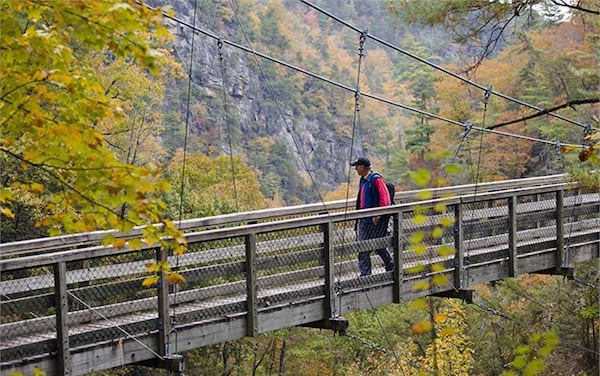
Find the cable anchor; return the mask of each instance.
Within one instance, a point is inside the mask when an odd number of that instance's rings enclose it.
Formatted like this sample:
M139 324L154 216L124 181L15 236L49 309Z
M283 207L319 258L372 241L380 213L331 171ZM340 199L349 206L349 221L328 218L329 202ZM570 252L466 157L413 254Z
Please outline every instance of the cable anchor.
M361 93L359 88L357 88L354 94L355 102L355 107L357 112L360 111L360 101Z
M469 121L466 121L464 124L464 131L461 135L461 141L466 139L471 130L473 126L473 123Z
M592 124L589 122L584 124L583 132L583 136L585 137L591 135L593 131L592 128Z
M223 41L222 37L219 37L217 41L218 50L219 58L222 62L223 58L223 54L222 49L223 45Z
M361 32L361 34L359 38L359 56L362 57L364 56L364 44L366 40L366 37L368 33L368 29L365 29L365 30Z
M488 85L484 94L484 104L487 106L492 90L492 85Z

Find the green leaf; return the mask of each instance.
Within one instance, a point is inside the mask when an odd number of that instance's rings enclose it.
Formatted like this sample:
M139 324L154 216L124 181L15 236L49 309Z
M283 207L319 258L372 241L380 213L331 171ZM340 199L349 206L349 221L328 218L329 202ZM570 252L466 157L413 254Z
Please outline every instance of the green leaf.
M420 169L415 172L411 172L409 176L416 185L422 187L428 184L431 179L431 174L429 170L425 169Z

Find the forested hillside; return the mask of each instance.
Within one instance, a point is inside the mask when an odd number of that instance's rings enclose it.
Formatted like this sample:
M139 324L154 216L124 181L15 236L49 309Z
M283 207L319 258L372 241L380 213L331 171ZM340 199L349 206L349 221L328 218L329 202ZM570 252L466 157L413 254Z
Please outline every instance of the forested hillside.
M158 222L246 210L353 197L357 179L347 163L356 156L367 155L379 171L400 189L416 188L409 175L422 168L433 172L430 185L469 183L582 170L578 176L598 185L598 175L585 173L598 161L596 150L598 122L598 18L594 16L595 2L582 2L579 8L529 6L539 1L520 3L482 1L479 7L456 0L447 2L273 1L152 0L148 3L160 10L154 15L161 25L149 49L119 40L123 34L110 35L99 21L99 32L84 26L75 34L59 34L65 44L55 50L46 40L55 33L24 33L17 43L11 33L11 11L25 13L37 3L6 3L8 17L3 28L8 53L4 53L5 77L24 77L5 86L4 117L12 122L21 105L30 119L23 121L42 125L29 144L16 131L4 139L4 202L16 202L2 225L5 240L98 228L142 225L141 217ZM88 148L113 159L98 158L98 166L120 163L137 168L137 178L102 173L77 145L81 139ZM95 9L91 3L89 18L118 23L128 33L137 32L125 7ZM158 195L164 202L167 217L147 211L162 211L162 205L133 205L134 196ZM58 19L68 30L80 21L70 15L86 10L77 9ZM62 87L71 95L78 89L91 101L67 102ZM38 96L27 96L25 79L32 71ZM92 129L81 137L63 138L81 123ZM166 179L161 184L133 186L145 174L152 179ZM36 9L24 27L43 23ZM23 60L22 48L33 50L43 46L44 50ZM443 166L458 165L462 171L447 176ZM88 186L83 184L94 170L98 172L90 181L113 180ZM40 4L48 15L64 9ZM569 10L568 18L557 17L556 9ZM58 118L65 121L58 128L46 127ZM139 62L124 58L130 53L140 53ZM220 171L205 179L193 178L209 171ZM112 213L108 216L94 215L97 207ZM123 19L97 16L123 12ZM64 214L61 204L78 208ZM132 196L115 196L123 188ZM77 218L90 211L83 222Z
M355 155L368 155L382 172L402 188L413 188L407 173L420 168L438 169L442 164L457 163L464 171L453 177L454 184L551 174L564 171L568 164L558 150L561 145L581 144L586 131L597 127L597 78L593 31L597 26L579 14L566 23L534 12L510 25L516 29L496 38L493 48L481 62L484 46L460 44L440 25L425 25L409 22L428 11L381 2L319 1L312 6L296 1L183 2L153 1L154 5L171 5L176 14L168 23L176 38L172 49L191 79L189 88L187 77L171 83L165 99L165 111L173 120L160 136L171 151L184 145L185 126L189 130L186 149L214 157L221 154L240 156L258 175L263 196L275 206L319 201L326 197L346 197L345 184L355 181L346 163ZM564 106L558 113L567 120L542 115L527 121L502 124L552 106ZM482 128L494 128L498 133L469 132L468 124ZM579 99L595 99L596 104L568 105ZM494 35L495 30L484 30L480 40ZM352 27L376 38L361 40L361 34ZM429 161L430 152L446 154ZM485 87L507 97L489 95ZM188 24L200 29L193 37ZM231 42L219 46L217 37ZM445 71L465 77L466 83Z

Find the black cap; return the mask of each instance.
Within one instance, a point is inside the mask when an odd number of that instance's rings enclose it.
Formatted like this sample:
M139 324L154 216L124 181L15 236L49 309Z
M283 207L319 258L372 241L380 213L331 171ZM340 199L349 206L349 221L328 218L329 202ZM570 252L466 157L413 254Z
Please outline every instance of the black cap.
M369 159L364 157L361 157L350 163L351 166L354 166L361 165L368 168L371 166L371 163Z

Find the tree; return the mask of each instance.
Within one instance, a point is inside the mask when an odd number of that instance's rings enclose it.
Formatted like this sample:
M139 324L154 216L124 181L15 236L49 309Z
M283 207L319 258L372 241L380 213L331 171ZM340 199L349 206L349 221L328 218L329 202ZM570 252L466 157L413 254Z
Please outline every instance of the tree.
M0 68L1 93L0 98L0 149L4 161L17 164L25 171L36 171L28 176L3 174L3 185L0 191L0 209L4 219L13 217L11 206L24 195L45 196L42 209L43 216L37 224L48 228L51 234L102 229L117 229L124 233L136 226L144 226L144 241L150 244L161 244L179 252L183 251L181 234L162 214L165 205L156 196L170 189L168 183L159 179L160 169L153 165L137 166L120 161L101 132L107 126L106 121L119 122L128 115L119 102L98 70L125 61L153 74L159 74L163 53L160 47L168 38L169 34L162 24L162 11L149 9L133 0L125 1L108 0L99 2L45 1L22 1L0 0L1 41ZM164 226L151 226L160 223Z
M260 192L258 181L251 167L245 164L239 156L231 157L223 154L213 158L197 153L186 156L185 165L185 175L183 176L184 155L182 150L179 150L165 171L165 177L170 182L174 189L163 196L166 203L168 216L173 220L195 218L244 211L262 209L266 207L266 200Z
M390 6L390 10L394 13L402 16L405 21L424 25L434 25L441 24L454 35L454 39L460 43L468 43L476 45L479 50L478 58L473 66L479 65L483 60L492 56L498 47L502 47L506 38L510 38L508 32L515 23L519 28L527 28L545 22L561 22L568 18L571 12L588 15L599 15L600 11L594 5L592 1L578 1L576 6L565 0L527 0L521 1L499 0L477 0L473 1L457 0L427 0L415 2L408 0L394 0Z

